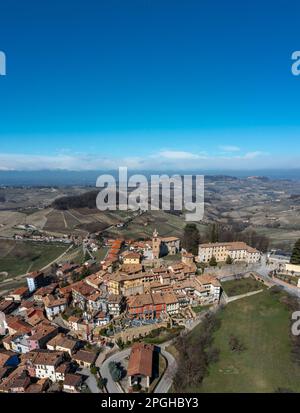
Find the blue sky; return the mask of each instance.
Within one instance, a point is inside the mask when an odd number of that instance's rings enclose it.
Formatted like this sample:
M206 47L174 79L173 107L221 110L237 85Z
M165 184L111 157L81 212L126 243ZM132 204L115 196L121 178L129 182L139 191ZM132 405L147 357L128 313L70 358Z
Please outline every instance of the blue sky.
M0 49L7 55L7 76L0 76L0 169L103 169L126 165L132 168L187 168L212 169L295 168L300 166L300 78L291 75L291 53L300 49L300 1L252 1L247 3L233 0L150 0L84 0L63 1L55 0L33 1L2 0L0 4Z

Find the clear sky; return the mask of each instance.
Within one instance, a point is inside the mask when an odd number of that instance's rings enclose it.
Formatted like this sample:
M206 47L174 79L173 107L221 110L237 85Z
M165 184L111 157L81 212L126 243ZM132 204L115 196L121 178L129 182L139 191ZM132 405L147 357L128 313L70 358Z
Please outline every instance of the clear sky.
M0 169L100 169L126 165L132 168L238 168L300 168L300 78L291 74L291 52L300 49L300 0L254 0L247 2L236 0L67 0L0 0L0 49L7 54L7 76L0 76Z

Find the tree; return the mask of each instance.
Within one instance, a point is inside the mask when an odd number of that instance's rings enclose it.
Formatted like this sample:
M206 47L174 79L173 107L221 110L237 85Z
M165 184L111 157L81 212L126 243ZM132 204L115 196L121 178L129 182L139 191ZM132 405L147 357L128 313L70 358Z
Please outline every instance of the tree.
M120 381L122 378L122 372L116 365L116 368L111 371L111 375L113 380L116 382Z
M218 224L213 223L210 227L209 238L210 238L210 242L215 243L219 241L219 229L217 225Z
M231 335L229 339L229 346L231 351L234 352L240 353L245 350L245 347L241 341L235 336Z
M91 374L96 375L98 372L98 368L96 366L92 366L90 369Z
M290 263L296 265L300 265L300 239L295 243L291 258Z
M124 349L125 344L120 337L116 342L116 343L120 349Z
M187 251L196 255L198 254L198 247L200 243L200 234L196 224L192 223L190 223L185 226L182 244L184 249L188 250Z
M84 258L83 263L88 262L91 258L91 257L88 251L86 250Z
M212 256L212 257L209 262L209 265L212 267L216 267L217 265L217 261L215 256Z
M233 262L232 258L231 258L229 254L226 259L226 264L231 265Z
M117 366L115 362L111 361L108 366L110 371L111 372L117 368Z
M101 377L101 378L98 379L97 383L99 388L102 389L105 387L107 381L106 379Z

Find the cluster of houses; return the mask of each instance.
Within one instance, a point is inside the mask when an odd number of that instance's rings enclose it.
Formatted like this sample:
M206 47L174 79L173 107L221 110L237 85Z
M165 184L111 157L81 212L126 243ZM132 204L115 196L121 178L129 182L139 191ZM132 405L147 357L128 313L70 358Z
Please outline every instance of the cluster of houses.
M198 258L180 248L180 241L177 237L160 238L156 230L151 241L132 241L126 243L122 240L108 240L109 249L105 260L97 265L88 266L69 263L60 266L52 277L47 276L40 270L27 275L27 286L18 288L6 295L0 303L0 335L3 336L0 351L0 392L37 392L46 391L55 383L59 383L62 390L69 392L79 392L83 381L83 376L76 371L81 368L89 368L94 365L97 357L96 347L103 344L103 328L121 319L138 320L142 322L168 320L194 306L214 304L220 302L221 286L216 276L209 274L198 275L197 261L207 261L213 253L221 262L230 253L233 258L252 262L258 259L259 253L242 243L200 245ZM133 360L130 364L130 379L134 383L140 353L147 353L148 359L152 358L153 348L137 347L133 353ZM160 260L161 256L180 254L178 262Z

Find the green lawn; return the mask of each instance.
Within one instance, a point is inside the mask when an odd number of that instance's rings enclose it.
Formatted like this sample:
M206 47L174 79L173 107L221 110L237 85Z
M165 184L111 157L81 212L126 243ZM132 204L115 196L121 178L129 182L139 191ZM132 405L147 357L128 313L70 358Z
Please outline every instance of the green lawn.
M108 251L108 247L102 247L95 253L93 253L93 254L98 261L102 261L104 260L106 256Z
M249 277L250 278L246 278L238 280L227 281L222 283L222 287L223 289L226 293L228 297L244 294L249 292L256 291L261 289L266 288L262 283L254 279Z
M59 256L67 249L67 245L53 244L46 244L30 242L16 242L14 247L4 256L0 256L0 272L8 272L9 277L20 275L25 273L28 271L34 271L42 268Z
M214 346L220 349L220 357L218 362L210 365L209 374L198 388L190 391L205 392L273 392L279 387L300 392L300 367L291 361L291 347L289 334L290 326L290 313L283 304L279 302L277 298L271 295L268 289L260 294L242 299L229 304L218 314L222 321L220 329L214 333ZM240 353L231 352L228 341L231 335L235 336L245 345L245 350ZM192 334L197 334L199 327L194 330Z
M157 331L153 330L150 334L143 339L143 341L149 344L161 344L174 338L178 336L183 328L184 327L180 326L178 327L174 327L170 329L165 329L163 328L159 331Z

